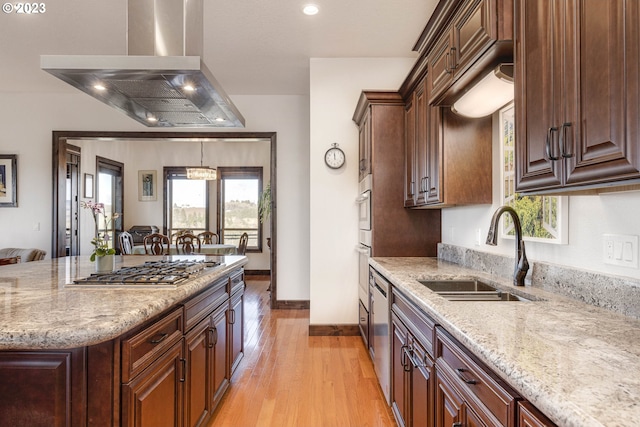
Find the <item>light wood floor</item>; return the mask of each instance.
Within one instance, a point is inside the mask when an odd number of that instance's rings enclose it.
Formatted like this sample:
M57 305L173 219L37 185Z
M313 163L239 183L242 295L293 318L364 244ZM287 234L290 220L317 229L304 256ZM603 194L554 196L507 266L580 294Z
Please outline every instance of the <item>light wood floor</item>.
M308 337L309 310L270 310L269 303L268 281L252 279L249 275L245 300L245 356L231 381L231 386L208 427L290 426L294 427L369 426L396 426L393 416L377 383L372 363L359 336L339 337Z

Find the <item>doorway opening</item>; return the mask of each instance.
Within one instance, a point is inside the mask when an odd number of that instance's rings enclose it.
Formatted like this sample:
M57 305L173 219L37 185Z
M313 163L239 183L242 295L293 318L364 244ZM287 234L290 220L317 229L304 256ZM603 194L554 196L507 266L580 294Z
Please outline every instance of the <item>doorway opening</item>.
M53 209L52 218L53 228L51 253L53 257L66 256L66 204L67 178L66 151L68 146L75 142L81 146L81 141L88 141L93 143L112 144L116 142L125 142L134 144L138 142L190 142L206 140L224 141L229 143L240 142L266 141L269 145L268 152L269 178L271 189L272 208L270 217L271 243L270 252L268 258L271 286L270 300L272 308L278 308L277 289L277 227L276 138L276 132L121 132L99 131L54 131L52 139L53 145L53 181L52 185ZM137 189L125 187L124 192L137 192ZM121 212L130 208L123 206ZM125 226L121 222L120 227Z

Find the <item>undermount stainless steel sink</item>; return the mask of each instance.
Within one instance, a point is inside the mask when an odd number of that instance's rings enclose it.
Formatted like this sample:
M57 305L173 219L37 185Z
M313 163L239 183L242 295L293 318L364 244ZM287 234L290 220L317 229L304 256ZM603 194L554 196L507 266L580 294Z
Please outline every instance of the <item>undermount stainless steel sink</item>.
M419 282L431 290L445 298L452 301L530 301L530 299L504 291L498 289L484 282L472 279L466 280L460 280L456 279L448 280L421 280Z

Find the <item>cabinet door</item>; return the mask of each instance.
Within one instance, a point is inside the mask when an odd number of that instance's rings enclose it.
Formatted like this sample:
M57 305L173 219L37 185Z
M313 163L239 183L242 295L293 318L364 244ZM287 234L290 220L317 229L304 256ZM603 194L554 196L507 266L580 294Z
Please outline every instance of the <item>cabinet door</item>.
M539 411L529 402L518 402L518 426L523 427L555 427L555 424Z
M231 308L229 312L229 325L230 361L230 372L229 379L233 375L244 354L244 333L243 329L244 303L244 291L240 291L232 296L230 303Z
M447 30L436 43L430 52L428 58L428 83L429 103L433 103L441 95L445 92L452 83L454 76L453 72L455 65L455 52L453 35L453 31Z
M229 385L228 356L229 352L228 345L228 336L227 315L229 308L228 304L224 304L212 314L212 320L211 339L209 346L212 363L212 391L210 395L212 400L210 405L211 409L216 407Z
M426 88L426 82L423 80L417 87L415 92L416 126L415 136L416 146L416 173L418 189L416 200L416 205L419 206L426 204L429 175L428 164L428 140L429 136L428 131L428 108Z
M207 419L211 410L210 404L211 398L210 398L212 378L211 373L211 364L209 348L210 338L209 338L211 326L210 319L207 318L202 321L188 333L185 339L186 355L186 367L185 414L185 425L189 427L198 426L202 425L203 421Z
M391 315L391 335L392 339L391 346L391 377L392 382L391 393L391 403L393 412L397 422L400 427L407 425L407 408L409 392L408 388L409 380L408 378L410 369L406 351L408 343L407 329L396 316L393 312Z
M411 339L411 386L410 384L411 394L410 408L411 416L411 427L434 427L433 408L432 375L433 369L433 364L428 357L426 351L416 339Z
M414 97L413 94L405 108L405 187L404 207L411 207L415 206L416 180L416 120Z
M564 44L568 49L563 101L563 115L557 125L560 129L559 139L566 148L560 145L561 155L568 155L566 185L597 182L640 177L640 160L638 136L639 72L638 68L639 46L638 27L640 23L638 0L576 0L565 2L566 25L567 32L564 36Z
M443 202L442 185L443 164L442 141L441 133L442 129L441 119L442 120L441 108L437 106L428 106L426 111L427 117L428 134L427 147L427 169L426 192L425 196L427 204L434 204Z
M86 383L84 359L85 355L84 348L66 351L42 351L36 352L4 351L0 353L0 421L0 425L7 426L61 427L86 425L86 402L83 390Z
M490 45L494 42L497 37L495 33L495 24L493 20L497 19L495 11L492 15L489 0L474 0L469 2L459 13L452 26L453 36L453 46L452 57L454 73L456 75L460 74L467 70Z
M184 364L183 339L176 343L130 382L122 385L122 425L132 427L144 427L183 426L183 402Z
M365 113L359 131L359 180L362 180L366 175L371 173L371 118L370 107Z
M463 422L463 400L460 394L452 386L447 378L436 370L435 415L435 426L457 426L461 427Z
M555 38L562 27L562 9L558 0L542 1L519 0L516 4L515 91L515 99L517 159L516 170L516 191L524 191L539 188L554 188L562 185L563 162L552 161L553 158L560 158L555 142L558 136L557 124L559 111L561 69L564 65Z

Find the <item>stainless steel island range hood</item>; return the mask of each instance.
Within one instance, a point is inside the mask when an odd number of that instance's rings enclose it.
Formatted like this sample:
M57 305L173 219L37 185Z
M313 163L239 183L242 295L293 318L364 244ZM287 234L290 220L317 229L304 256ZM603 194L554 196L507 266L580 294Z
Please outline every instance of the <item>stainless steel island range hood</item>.
M244 119L229 97L202 61L203 0L130 0L128 6L128 55L41 55L42 69L101 101L117 109L148 127L245 127Z

